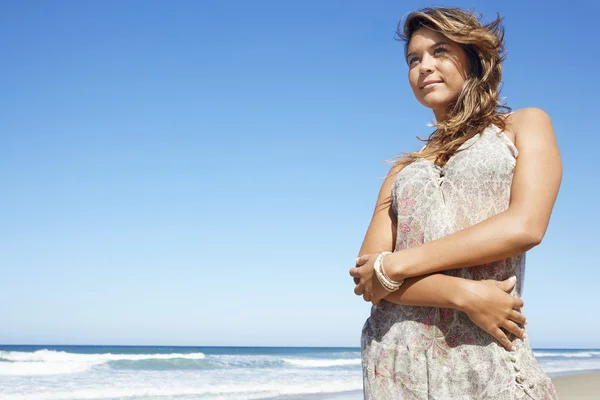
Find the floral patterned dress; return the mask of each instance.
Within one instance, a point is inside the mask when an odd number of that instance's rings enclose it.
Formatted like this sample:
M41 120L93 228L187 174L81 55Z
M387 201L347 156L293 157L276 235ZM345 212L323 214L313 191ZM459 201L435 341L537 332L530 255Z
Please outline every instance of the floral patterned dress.
M451 400L492 399L496 400L519 399L556 399L555 387L538 365L528 341L509 336L517 350L513 352L507 351L490 335L477 326L462 312L450 309L398 305L383 301L378 305L372 307L371 314L364 325L361 338L364 394L366 400L406 399ZM398 218L398 228L395 251L417 246L453 233L492 217L508 208L512 179L518 151L508 137L497 126L492 125L479 134L466 141L442 168L427 160L419 160L405 167L397 176L392 188L392 207ZM514 274L519 281L511 294L520 298L524 279L525 254L474 267L445 271L446 274L476 280L488 279L503 280Z

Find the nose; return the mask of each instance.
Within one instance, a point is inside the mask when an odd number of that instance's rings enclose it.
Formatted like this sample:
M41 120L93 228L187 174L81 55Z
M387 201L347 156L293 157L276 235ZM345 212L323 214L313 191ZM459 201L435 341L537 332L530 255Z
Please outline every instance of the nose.
M421 61L419 65L419 70L420 74L423 74L430 73L434 71L434 60L433 58L428 56L429 55L425 55Z

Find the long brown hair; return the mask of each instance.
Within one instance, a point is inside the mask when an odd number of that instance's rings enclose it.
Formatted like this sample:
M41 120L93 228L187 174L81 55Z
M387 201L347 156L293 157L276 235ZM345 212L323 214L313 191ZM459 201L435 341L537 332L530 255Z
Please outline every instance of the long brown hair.
M499 14L490 24L482 25L478 14L457 8L447 7L423 8L411 13L407 16L402 27L400 22L396 33L399 39L405 43L405 55L413 33L423 26L439 33L462 46L468 56L469 64L469 74L461 91L456 100L449 105L447 118L434 124L436 130L426 139L418 138L427 144L420 152L405 153L392 162L406 165L421 158L434 159L437 165L444 165L452 155L456 153L461 145L493 123L501 130L505 130L505 115L510 111L509 107L502 104L499 99L502 74L502 63L504 59L504 29L501 24L502 20Z

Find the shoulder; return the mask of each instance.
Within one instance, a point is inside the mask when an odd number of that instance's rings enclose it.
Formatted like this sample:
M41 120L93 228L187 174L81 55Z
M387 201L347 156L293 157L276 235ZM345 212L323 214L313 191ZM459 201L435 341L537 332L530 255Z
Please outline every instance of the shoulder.
M534 107L527 107L515 111L506 117L507 127L516 134L528 130L532 127L537 126L551 126L551 119L547 112L540 108Z
M514 142L520 154L524 151L537 153L541 150L555 152L558 156L558 146L554 130L550 116L544 110L534 107L528 107L516 111L507 117L507 129L510 129L514 134Z
M403 159L396 160L396 161L391 167L388 173L388 177L394 177L405 167L405 163Z
M403 168L402 164L401 164L398 159L397 161L393 163L393 164L389 170L382 184L382 191L386 192L392 189L393 186L396 180L399 173Z
M548 113L542 109L537 107L528 107L522 108L517 110L513 112L508 116L507 120L520 121L524 119L534 118L537 119L550 119Z
M534 107L528 107L519 109L507 115L505 120L506 124L505 132L513 143L517 143L520 136L527 135L534 135L538 132L548 135L553 136L552 122L547 112L540 108Z

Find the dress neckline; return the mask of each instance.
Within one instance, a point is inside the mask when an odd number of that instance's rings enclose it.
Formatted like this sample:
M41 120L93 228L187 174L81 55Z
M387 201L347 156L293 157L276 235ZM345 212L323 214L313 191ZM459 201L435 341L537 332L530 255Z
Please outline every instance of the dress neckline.
M443 166L436 165L435 160L422 158L418 160L428 164L432 166L438 170L443 171L457 155L465 149L464 147L466 146L475 139L479 139L482 135L482 133L478 133L466 140L446 162ZM489 128L485 128L483 132L484 132Z

